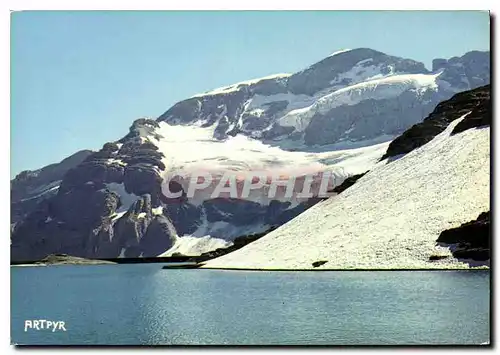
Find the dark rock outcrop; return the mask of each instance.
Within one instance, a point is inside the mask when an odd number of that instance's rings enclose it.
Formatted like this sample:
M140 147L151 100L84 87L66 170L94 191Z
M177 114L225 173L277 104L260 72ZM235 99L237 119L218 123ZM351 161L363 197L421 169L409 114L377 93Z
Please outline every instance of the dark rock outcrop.
M429 257L429 261L436 261L448 258L450 256L446 255L432 255Z
M199 256L196 256L190 259L190 261L194 261L198 263L213 259L229 253L239 249L250 243L255 241L259 239L272 231L278 227L272 227L265 232L243 236L238 237L234 240L232 245L226 248L219 248L213 251L208 252L204 253Z
M159 123L154 120L146 118L139 118L134 121L129 130L128 134L118 141L120 143L134 142L141 141L140 138L148 135L152 135L157 139L162 138L153 131L160 126L157 124Z
M140 244L142 256L145 257L157 256L159 250L167 250L171 248L175 242L176 230L172 222L168 217L161 215L156 215L151 221L146 232L141 240Z
M116 143L106 143L101 150L89 156L80 164L65 175L59 190L64 193L89 182L103 185L111 183L124 184L125 192L137 195L150 194L153 205L158 205L162 199L161 186L162 179L159 173L166 169L162 161L163 155L156 146L148 141L143 141L141 138L147 135L159 136L153 130L159 126L156 121L148 119L139 119L133 122L128 135L118 141L121 146Z
M47 185L55 181L62 180L67 171L73 168L86 159L89 155L93 153L91 150L81 150L70 156L55 164L48 165L40 169L33 171L26 170L18 174L11 182L11 197L12 201L18 201L31 195L39 192L33 190L38 190L39 186Z
M317 261L312 263L312 265L315 269L316 268L327 263L329 261L322 260L321 261Z
M176 227L177 231L179 235L190 235L194 233L197 229L201 223L201 218L203 211L199 206L196 206L187 202L173 202L165 205L166 215L170 217Z
M475 261L485 261L490 260L490 249L488 248L470 248L466 246L462 248L458 248L453 251L453 256L460 259L471 259Z
M67 265L65 264L74 265L98 265L107 264L112 265L116 263L110 261L94 259L87 259L73 256L65 254L51 254L44 258L35 264L46 265Z
M415 149L420 147L432 140L437 135L445 130L450 123L466 114L469 114L460 124L455 127L453 133L458 133L468 128L476 127L487 124L491 121L490 85L486 85L475 89L456 94L452 98L437 105L432 113L420 123L414 125L400 136L393 140L381 160L386 158L408 153Z
M465 223L458 227L446 230L441 233L437 240L438 243L442 243L448 245L453 245L452 252L454 257L482 261L490 259L490 240L491 236L490 213L489 211L480 214L476 220Z
M361 177L365 175L368 171L367 172L351 176L347 178L339 185L333 188L331 191L332 192L339 194L356 183Z
M468 129L482 127L491 125L492 113L491 101L489 99L489 91L488 96L487 103L483 104L481 103L477 106L460 122L453 128L452 134L456 134L464 131Z

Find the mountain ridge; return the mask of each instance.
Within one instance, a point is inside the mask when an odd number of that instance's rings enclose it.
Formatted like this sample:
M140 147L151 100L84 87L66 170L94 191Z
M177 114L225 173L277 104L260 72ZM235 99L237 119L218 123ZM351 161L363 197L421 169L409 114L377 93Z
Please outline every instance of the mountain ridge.
M402 132L405 127L389 124L399 120L394 116L386 120L389 126L377 131L368 124L370 120L380 121L373 111L395 110L400 117L408 116L406 124L415 123L428 114L437 103L451 97L454 93L486 84L489 79L489 52L471 51L462 56L449 59L435 59L435 69L441 72L430 71L420 62L388 55L368 48L361 48L347 51L325 58L303 70L289 75L276 78L268 77L253 80L248 84L227 86L232 90L203 93L179 102L157 118L157 121L172 124L195 124L205 127L215 125L214 137L221 140L237 134L242 134L285 149L303 149L310 146L332 144L342 139L359 142L385 134L393 137ZM376 82L373 89L363 88L361 84L375 79L389 81L392 77L393 83L389 82L386 89ZM330 95L335 94L335 100L339 101L340 90L348 90L339 107L332 107L328 99ZM410 106L420 106L420 112L404 109ZM324 134L317 133L329 127L339 127ZM364 122L354 116L363 110ZM383 101L388 95L398 99ZM361 86L357 91L353 91L356 85ZM387 92L390 87L398 90ZM332 125L333 115L337 124Z

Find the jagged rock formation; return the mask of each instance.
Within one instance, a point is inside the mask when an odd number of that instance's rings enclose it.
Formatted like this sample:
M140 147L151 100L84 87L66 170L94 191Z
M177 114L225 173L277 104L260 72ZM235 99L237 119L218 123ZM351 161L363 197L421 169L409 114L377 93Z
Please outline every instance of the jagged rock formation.
M126 137L117 143L106 143L101 150L89 155L79 164L66 172L56 195L47 200L18 225L14 228L11 242L12 258L16 260L33 260L51 253L62 253L91 258L115 257L126 251L125 256L158 256L158 248L166 248L173 243L176 231L168 217L153 211L163 197L160 185L162 181L159 172L165 168L160 158L164 155L157 151L157 147L141 140L138 132L145 131L158 124L153 120L140 119L135 121ZM115 223L115 218L119 212L124 216Z
M39 203L43 200L54 196L57 192L60 183L67 171L75 167L88 157L93 152L89 150L82 150L66 158L59 163L49 165L43 168L33 171L23 171L16 176L11 182L11 223L14 224L20 221L29 213L34 210Z

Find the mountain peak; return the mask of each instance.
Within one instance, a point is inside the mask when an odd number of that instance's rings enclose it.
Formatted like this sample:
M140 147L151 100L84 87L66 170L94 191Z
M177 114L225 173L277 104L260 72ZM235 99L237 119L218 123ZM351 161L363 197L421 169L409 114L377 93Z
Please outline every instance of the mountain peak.
M301 71L291 76L288 83L292 93L299 94L313 95L318 92L333 85L337 82L339 85L354 84L358 81L352 79L355 77L360 81L364 81L370 77L377 75L402 74L428 74L429 72L423 63L409 59L388 55L382 52L367 48L348 49L336 51L329 56Z

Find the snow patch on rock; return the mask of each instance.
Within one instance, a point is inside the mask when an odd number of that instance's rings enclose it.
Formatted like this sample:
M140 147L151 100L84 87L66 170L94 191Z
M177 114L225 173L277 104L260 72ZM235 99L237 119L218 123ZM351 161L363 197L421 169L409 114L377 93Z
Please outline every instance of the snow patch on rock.
M59 189L61 181L63 180L58 180L50 183L46 185L44 185L30 192L33 194L37 194L36 195L23 199L19 200L22 202L38 198L50 192L55 192Z
M341 53L347 52L353 50L351 49L343 49L336 51L329 55L328 57L331 57L337 55Z
M115 163L123 166L127 166L127 162L126 164L123 160L119 159L110 158L106 160L106 164L108 165L115 164Z
M192 98L205 96L212 95L225 94L237 91L240 86L247 86L252 85L264 80L279 79L286 78L292 75L287 73L278 73L280 74L275 74L255 79L240 82L227 86L214 89L210 91L194 95Z
M160 207L152 208L151 210L153 215L162 215L163 213L163 206L158 206Z

